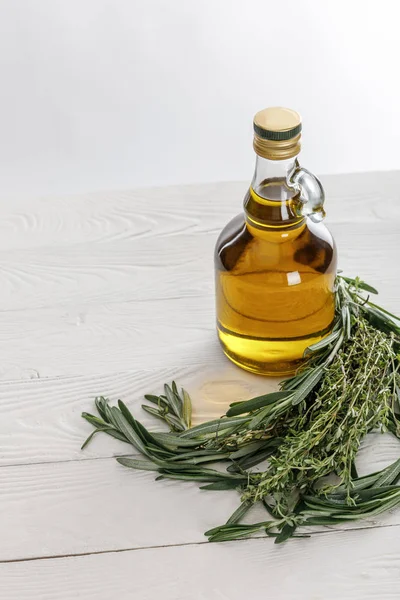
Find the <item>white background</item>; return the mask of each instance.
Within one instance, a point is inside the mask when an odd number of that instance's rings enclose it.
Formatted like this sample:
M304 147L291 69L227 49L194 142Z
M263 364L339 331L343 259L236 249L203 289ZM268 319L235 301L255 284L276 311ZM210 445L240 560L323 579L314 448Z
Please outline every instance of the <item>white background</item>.
M40 195L206 181L250 179L253 164L251 120L255 111L269 105L285 105L298 110L304 118L302 164L318 173L397 169L400 165L399 3L395 0L368 1L346 0L0 0L0 196Z

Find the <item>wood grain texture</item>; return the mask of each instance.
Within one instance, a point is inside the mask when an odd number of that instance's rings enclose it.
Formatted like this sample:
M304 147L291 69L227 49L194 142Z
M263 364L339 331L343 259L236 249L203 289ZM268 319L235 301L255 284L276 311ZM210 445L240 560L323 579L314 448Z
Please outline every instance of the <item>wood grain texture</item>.
M150 237L102 243L80 244L53 249L50 253L48 247L0 252L0 267L2 291L0 299L0 312L53 308L58 308L61 315L72 307L81 306L80 313L87 313L93 304L105 305L149 301L192 297L213 298L213 249L217 235L215 231L196 233L184 233L156 238ZM343 223L331 222L330 227L339 247L341 267L351 271L366 270L365 276L376 278L379 274L377 268L387 255L396 250L397 224L390 221L373 223ZM359 249L365 245L364 252L368 250L367 240L373 237L379 241L373 263L366 262L372 250L361 258ZM392 275L387 264L382 274L384 279L390 283ZM39 320L43 312L37 312Z
M137 238L155 237L185 233L194 234L211 231L218 233L228 217L241 211L243 197L248 186L247 182L224 182L211 184L161 187L129 191L99 192L90 194L61 197L13 199L12 204L4 199L0 199L0 249L5 251L25 249L72 247L81 244L106 243ZM386 221L389 214L400 219L398 172L372 173L321 176L326 193L329 222L347 223L356 219L358 223Z
M278 380L261 378L237 368L219 352L213 367L200 365L120 372L111 374L40 379L31 374L33 379L0 382L0 466L44 462L78 460L112 456L127 452L127 445L108 436L98 437L82 452L80 446L92 429L81 417L81 411L94 412L94 398L99 395L107 396L114 404L120 397L145 425L154 429L163 426L140 408L145 393L161 393L163 384L175 380L190 391L194 406L193 419L195 423L220 416L225 413L230 402L246 399L276 389Z
M189 295L213 296L212 253L216 237L229 218L239 211L246 184L223 183L210 185L163 188L138 192L88 195L81 197L47 199L17 203L12 207L0 206L0 268L1 282L0 311L40 308L58 305L101 303L183 297ZM378 235L396 234L395 221L400 217L396 174L390 173L385 175L369 174L340 177L331 176L324 179L328 200L328 223L337 237L344 268L364 268L362 257L360 266L348 249L359 248L375 229ZM394 246L388 238L386 252Z
M245 183L220 183L57 198L0 202L0 561L36 560L0 564L1 593L6 600L92 598L106 599L125 598L180 600L235 600L251 593L253 598L344 599L397 598L400 511L357 525L370 530L323 533L279 547L264 539L218 545L202 544L204 530L225 520L238 504L237 493L201 492L195 484L153 483L154 475L124 469L111 457L129 452L129 446L100 435L84 453L79 446L91 429L80 417L99 393L124 400L147 425L151 420L139 409L144 392L158 392L164 382L174 378L192 393L197 422L222 414L228 403L276 388L277 381L260 378L237 369L223 357L215 337L212 256L216 237L229 218L240 211ZM323 177L327 194L328 224L338 243L340 267L351 275L359 274L380 289L382 304L399 313L397 255L399 250L400 200L396 172ZM358 466L362 473L381 468L399 456L399 442L388 436L367 436ZM71 558L43 559L64 554Z
M266 539L219 544L206 544L168 548L163 548L50 560L4 564L0 565L0 577L7 600L70 600L75 597L84 600L130 600L134 598L149 600L160 598L167 600L239 600L250 597L254 600L269 598L284 600L373 600L397 600L400 573L399 560L399 527L389 527L384 529L317 535L307 540L297 540L279 547Z
M1 206L0 219L3 234L0 238L0 336L4 348L0 369L0 380L42 377L85 375L128 370L198 364L213 365L218 358L219 350L215 342L212 253L218 232L232 214L239 211L244 185L228 183L115 194L96 194L78 198L46 200L16 204L12 209ZM338 243L341 267L351 274L359 273L373 282L378 281L383 297L389 308L397 309L397 273L388 257L397 253L399 208L396 174L326 177L327 194L330 199L330 225Z
M175 297L154 293L152 298L120 302L93 303L84 301L44 308L17 310L8 309L0 312L0 333L3 350L0 368L0 380L28 378L35 373L41 377L83 375L128 370L134 367L140 369L198 364L213 365L221 352L216 342L214 319L214 301L211 289L212 270L211 249L214 239L207 243L209 257L203 252L209 271L206 296L182 295L175 291ZM397 273L393 263L386 258L396 252L398 242L397 225L382 226L380 230L374 225L365 226L356 236L350 233L351 225L338 227L338 245L347 247L341 254L341 265L350 274L358 272L373 283L378 281L382 292L382 297L389 309L397 310ZM183 264L180 269L178 290L186 289L187 267ZM14 290L15 306L18 306L18 292ZM157 277L153 280L150 272L147 277L156 285ZM345 239L350 239L352 243L345 246ZM90 283L87 287L88 298L91 290ZM21 296L30 297L28 291ZM86 289L82 284L81 293ZM48 292L47 297L55 297ZM2 273L3 283L6 276Z
M19 560L27 558L75 554L203 542L205 530L225 522L241 502L237 492L213 492L200 490L197 484L168 481L154 482L155 473L139 472L121 466L113 459L102 459L25 465L0 468L0 560ZM390 436L369 436L357 466L361 474L382 468L400 455L400 443ZM339 529L400 524L400 512L396 511L379 518L334 528ZM268 518L264 510L257 505L248 516L249 522L263 521ZM124 446L122 454L129 452L129 446ZM323 528L311 528L312 533Z

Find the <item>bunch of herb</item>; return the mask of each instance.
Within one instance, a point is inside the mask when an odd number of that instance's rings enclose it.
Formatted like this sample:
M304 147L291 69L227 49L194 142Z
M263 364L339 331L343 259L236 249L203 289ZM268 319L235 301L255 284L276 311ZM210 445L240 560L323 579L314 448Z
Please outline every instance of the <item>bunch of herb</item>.
M191 427L191 400L186 390L179 391L175 383L164 386L164 394L144 396L153 406L143 405L144 410L168 424L170 432L150 432L135 418L121 401L114 408L102 397L95 400L99 416L83 413L83 417L95 427L84 447L97 432L103 432L132 445L144 458L121 457L116 460L128 467L159 472L157 479L169 478L205 482L201 489L212 490L238 489L242 503L226 523L205 533L214 542L244 537L263 529L279 542L293 536L298 525L331 524L373 516L400 504L400 487L396 485L400 472L400 460L381 472L359 478L354 463L362 440L369 431L380 429L400 437L400 397L397 353L400 336L399 318L370 301L366 293L378 293L362 280L337 276L335 324L330 335L307 350L305 363L300 371L282 383L281 390L231 405L224 417ZM255 502L261 504L269 514L268 520L248 525L239 523ZM251 469L266 459L268 463L264 471L256 472ZM226 466L225 470L210 468L204 464L221 462ZM327 485L325 477L334 474L339 483Z

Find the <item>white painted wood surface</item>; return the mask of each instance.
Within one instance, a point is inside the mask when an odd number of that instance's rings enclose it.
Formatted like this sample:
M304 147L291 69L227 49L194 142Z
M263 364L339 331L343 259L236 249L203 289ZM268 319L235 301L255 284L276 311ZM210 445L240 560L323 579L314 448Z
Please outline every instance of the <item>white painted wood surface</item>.
M230 217L239 212L245 185L238 183L219 184L87 195L83 197L39 199L35 201L0 202L0 591L4 600L95 598L99 599L238 600L245 596L313 600L339 598L349 600L377 597L384 600L398 598L400 510L376 520L337 530L313 528L311 538L276 547L266 538L219 545L204 543L203 531L223 521L239 503L236 493L201 492L194 483L155 482L152 473L137 473L119 466L112 457L129 452L129 446L100 435L83 453L79 447L91 428L79 417L82 410L90 410L95 395L104 394L115 400L120 397L148 424L152 423L140 409L143 393L159 391L163 383L174 378L192 392L198 421L223 413L228 403L274 388L276 382L240 371L223 357L214 335L212 252L218 232ZM382 302L399 313L398 267L400 212L399 172L324 177L327 194L328 222L339 246L340 267L350 274L358 274L379 287ZM400 444L387 436L369 436L359 464L362 471L380 468L400 454Z

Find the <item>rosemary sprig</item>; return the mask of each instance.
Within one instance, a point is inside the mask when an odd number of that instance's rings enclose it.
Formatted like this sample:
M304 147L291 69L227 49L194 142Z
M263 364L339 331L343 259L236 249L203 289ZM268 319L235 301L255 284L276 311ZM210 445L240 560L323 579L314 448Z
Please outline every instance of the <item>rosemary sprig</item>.
M132 445L144 458L122 457L117 459L123 466L159 472L157 479L167 478L202 482L205 490L238 489L243 501L226 524L205 532L211 541L227 541L263 531L280 543L294 536L298 526L335 524L375 516L400 504L400 459L382 471L358 478L355 462L362 438L370 431L379 428L400 438L400 396L398 352L400 336L399 318L369 300L365 293L378 293L364 281L338 276L337 281L335 322L331 334L307 350L303 369L281 384L281 390L231 405L225 416L191 428L191 401L187 392L166 384L162 396L144 396L153 406L143 405L143 409L168 424L170 432L149 432L130 412L122 401L112 407L104 397L95 399L98 417L84 412L82 416L95 428L83 447L100 431ZM261 503L269 515L268 520L248 525L239 523L255 503ZM322 478L333 473L339 478L339 484L327 486ZM252 468L268 458L270 462L263 472L254 472ZM206 466L217 462L225 464L226 470L222 471Z

